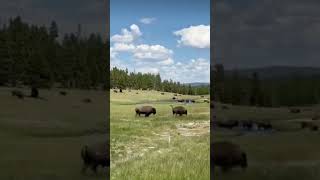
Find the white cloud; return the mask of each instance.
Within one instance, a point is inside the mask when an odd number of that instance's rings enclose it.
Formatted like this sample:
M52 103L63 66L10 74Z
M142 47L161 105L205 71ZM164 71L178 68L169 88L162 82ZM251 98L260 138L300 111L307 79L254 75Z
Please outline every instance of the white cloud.
M168 49L163 46L159 45L151 45L143 44L136 46L136 47L133 54L134 57L139 60L148 60L163 61L168 59L172 56L173 52L172 50Z
M135 48L136 47L132 44L119 43L115 43L112 48L113 48L113 51L118 52L130 52L134 50Z
M149 18L148 17L140 19L140 22L144 24L149 24L153 23L156 19L157 18Z
M210 48L210 26L208 25L200 25L196 26L190 26L189 28L185 28L174 32L174 35L182 37L178 41L179 45L189 46L197 48Z
M111 42L120 43L131 43L133 42L141 36L142 34L139 27L137 25L133 24L130 27L130 32L129 30L125 28L121 30L121 34L117 34L112 36L111 38Z
M161 65L165 66L174 64L174 60L171 58L169 58L163 61L158 62L159 65Z

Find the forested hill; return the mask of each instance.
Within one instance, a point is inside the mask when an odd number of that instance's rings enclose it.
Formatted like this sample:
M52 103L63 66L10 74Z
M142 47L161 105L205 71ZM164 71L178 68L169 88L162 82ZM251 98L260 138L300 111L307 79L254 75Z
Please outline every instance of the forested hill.
M87 36L83 35L81 25L75 25L75 33L66 34L62 37L58 39L59 31L59 26L54 20L49 27L35 25L24 22L20 17L16 17L0 28L0 85L11 86L15 86L19 83L29 86L46 87L51 88L55 83L65 88L94 88L104 86L104 88L108 88L109 81L107 80L109 68L108 67L109 59L108 42L102 38L99 34L92 33Z
M183 84L179 82L175 82L171 80L162 80L160 74L143 73L137 72L139 73L129 72L126 68L126 70L119 69L115 67L110 71L111 88L134 89L140 89L144 90L151 89L161 91L178 93L183 94L196 95L200 95L209 94L209 85L199 86L193 86L190 84Z

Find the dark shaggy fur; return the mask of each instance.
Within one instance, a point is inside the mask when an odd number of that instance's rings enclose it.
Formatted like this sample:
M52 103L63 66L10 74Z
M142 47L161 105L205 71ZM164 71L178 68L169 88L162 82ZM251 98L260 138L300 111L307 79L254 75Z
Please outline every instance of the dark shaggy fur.
M171 105L170 105L172 109L173 115L178 115L182 116L183 114L187 115L187 109L181 106L174 107Z
M211 162L214 162L211 166L211 173L213 173L214 169L215 166L219 166L225 172L229 170L234 167L240 166L242 169L246 169L248 165L247 162L247 156L245 152L237 145L231 142L223 141L219 142L215 142L211 144L211 150L210 148L211 154Z
M106 167L110 167L110 156L108 152L109 146L109 144L105 142L103 143L101 143L88 146L88 145L83 146L82 150L81 151L81 157L83 161L83 164L82 173L85 173L88 167L90 167L92 171L96 173L97 171L98 166Z
M239 122L236 120L229 120L225 121L217 121L217 126L219 127L231 129L239 125Z
M141 107L136 107L135 109L136 115L140 115L139 116L142 114L145 114L145 117L147 117L151 114L156 114L156 109L154 107L150 106L143 106Z

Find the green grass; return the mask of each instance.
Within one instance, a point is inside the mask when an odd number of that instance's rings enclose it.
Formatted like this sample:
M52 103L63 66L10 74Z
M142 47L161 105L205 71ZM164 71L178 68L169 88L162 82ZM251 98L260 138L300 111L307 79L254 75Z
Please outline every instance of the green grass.
M203 99L198 96L178 96L178 98L186 98L197 99L197 103L185 106L188 110L188 116L178 117L173 117L171 107L168 105L177 104L172 99L173 93L166 93L162 96L160 92L154 91L125 91L125 93L117 93L111 92L111 179L131 179L135 180L164 179L168 180L175 179L209 179L210 175L209 144L210 139L209 130L209 104L203 103ZM135 116L135 107L143 104L155 106L157 110L157 115L152 115L148 118Z
M253 180L257 179L264 180L280 180L284 179L297 180L305 179L312 180L316 180L320 179L320 145L319 140L320 136L319 132L312 132L308 130L301 130L298 121L311 121L311 117L319 111L319 106L315 106L303 109L302 113L294 114L289 112L287 107L277 108L257 108L241 106L230 106L230 110L222 110L218 104L217 109L217 118L244 120L248 119L260 121L270 121L277 131L265 134L261 133L254 133L238 134L236 130L229 130L215 129L214 134L213 141L228 140L240 145L247 153L248 161L248 167L246 171L237 168L228 173L222 173L218 167L213 178L224 180L242 179L249 180ZM320 124L316 120L315 124Z
M82 165L80 154L81 147L85 144L105 140L106 136L105 128L108 122L106 120L107 115L106 112L107 105L106 96L106 92L98 91L66 90L69 94L66 96L59 95L59 90L40 90L40 96L47 99L48 101L29 98L22 100L11 96L10 88L0 88L0 105L1 109L0 114L0 145L1 153L0 166L1 168L0 179L11 180L9 179L21 180L25 179L40 180L45 179L49 180L62 179L76 179L80 180L91 179L105 179L108 169L101 170L97 176L89 172L87 176L80 173ZM93 102L90 104L85 104L81 100L85 98L91 98ZM20 89L28 94L30 89Z

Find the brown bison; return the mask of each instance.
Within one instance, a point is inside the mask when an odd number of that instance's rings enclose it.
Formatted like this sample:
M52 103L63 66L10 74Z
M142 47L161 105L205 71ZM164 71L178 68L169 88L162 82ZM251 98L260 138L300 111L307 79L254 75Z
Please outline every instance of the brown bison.
M173 100L177 99L175 98L177 97L172 97Z
M109 147L109 143L105 142L101 143L99 143L91 145L84 145L81 151L81 157L83 161L82 173L85 173L87 168L90 167L92 171L96 173L97 171L98 166L106 167L110 167L110 162Z
M86 98L82 100L82 102L87 103L91 103L93 101L89 98Z
M238 126L239 125L239 121L235 120L228 120L226 121L217 121L216 123L218 127L227 128L227 129L231 129Z
M209 100L208 99L204 99L204 101L205 103L209 103Z
M65 96L67 95L67 92L63 91L60 91L59 94Z
M162 95L166 94L162 92L161 95Z
M301 123L301 127L302 129L307 128L308 128L313 131L317 131L318 130L318 126L315 124L311 122L308 122L304 121L302 122Z
M16 90L12 90L11 92L12 96L15 96L19 98L20 99L24 99L24 95L25 96L22 91Z
M215 142L211 144L211 162L214 162L211 166L211 173L215 172L214 171L214 167L217 166L221 167L222 171L225 172L234 167L239 166L243 169L246 169L248 165L247 162L247 156L245 152L237 145L231 142L223 141L219 141L221 142Z
M113 90L114 93L118 93L118 91L117 90Z
M182 99L179 99L176 101L180 102L184 102L186 100Z
M187 115L187 109L182 106L172 107L174 106L170 105L171 106L173 115L178 115L182 116L183 114Z
M291 108L290 111L292 113L300 113L302 111L298 108Z
M145 114L145 117L147 117L151 114L156 114L156 109L154 107L150 106L140 106L142 107L137 107L135 108L136 116L139 115L140 117L140 114Z

